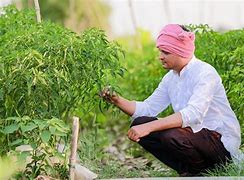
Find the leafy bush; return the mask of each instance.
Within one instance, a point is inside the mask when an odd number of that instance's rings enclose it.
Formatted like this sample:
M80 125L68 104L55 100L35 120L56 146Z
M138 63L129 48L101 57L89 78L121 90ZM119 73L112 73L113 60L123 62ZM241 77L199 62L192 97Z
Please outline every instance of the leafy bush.
M54 157L60 161L60 162L56 164L65 164L67 160L64 153L56 151L57 141L63 143L64 139L66 144L67 142L68 134L70 134L69 126L68 126L61 120L56 118L48 119L32 119L29 117L25 116L21 118L17 117L10 117L6 119L5 126L1 129L1 133L6 137L0 139L1 144L5 144L1 148L1 153L11 152L11 154L25 161L28 156L31 157L31 161L27 163L26 168L23 162L22 166L25 170L25 176L29 176L32 178L34 178L42 172L51 172L53 164L50 160ZM16 147L20 148L20 145L29 145L33 149L26 151L22 151L18 153L14 151Z
M48 22L44 22L40 24L35 23L34 19L35 17L32 11L24 11L20 12L13 8L8 8L5 15L0 17L0 68L0 117L17 116L43 117L48 118L54 116L60 118L67 117L77 106L83 106L79 109L85 113L98 104L98 99L94 98L97 92L103 87L109 83L108 80L112 76L120 75L123 71L119 63L119 59L122 51L119 46L115 43L108 41L103 31L95 29L86 30L80 36L58 25Z
M4 15L0 16L0 120L0 154L4 154L15 151L16 146L23 145L31 145L33 150L29 153L21 153L20 156L29 156L33 159L27 164L24 175L32 179L41 173L48 173L54 170L61 171L65 170L67 164L59 164L57 168L52 168L52 163L50 163L50 157L56 156L61 157L64 155L57 152L56 147L57 143L66 141L70 134L69 127L65 122L69 117L77 114L82 115L87 113L97 106L102 100L96 95L104 86L108 85L113 78L123 74L123 69L120 64L119 60L123 54L122 50L117 43L108 41L103 31L96 29L90 29L85 31L80 35L53 23L45 21L39 24L35 22L35 13L31 10L27 10L19 11L13 7L9 7L4 10ZM103 102L102 106L107 105Z

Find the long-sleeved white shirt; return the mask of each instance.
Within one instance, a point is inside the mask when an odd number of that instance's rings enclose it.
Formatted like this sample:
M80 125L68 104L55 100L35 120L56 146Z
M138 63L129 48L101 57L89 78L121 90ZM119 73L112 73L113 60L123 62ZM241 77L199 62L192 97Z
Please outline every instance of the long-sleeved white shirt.
M163 78L158 86L152 94L152 95L142 102L136 101L136 109L132 117L134 119L141 116L151 116L156 117L161 112L168 107L171 103L174 111L175 112L181 112L183 122L182 127L191 127L194 133L199 131L203 128L216 131L222 135L221 140L226 148L231 154L232 158L239 159L240 154L239 147L241 143L240 125L227 99L225 91L220 77L214 67L194 57L193 57L187 65L183 68L179 74L172 70L169 71Z

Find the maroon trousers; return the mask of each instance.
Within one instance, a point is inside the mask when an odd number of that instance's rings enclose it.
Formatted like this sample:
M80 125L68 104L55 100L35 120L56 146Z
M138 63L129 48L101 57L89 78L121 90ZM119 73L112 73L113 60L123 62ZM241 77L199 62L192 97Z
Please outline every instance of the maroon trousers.
M196 133L192 132L191 128L174 128L161 131L153 132L146 136L140 139L139 144L147 151L154 155L158 159L165 164L178 172L180 176L200 176L202 172L206 172L207 169L211 169L215 167L215 165L225 164L231 160L230 154L225 148L220 140L221 136L220 134L214 131L209 130L205 128L200 131ZM158 119L154 117L144 117L146 116L137 118L132 122L131 127L134 126L156 120Z

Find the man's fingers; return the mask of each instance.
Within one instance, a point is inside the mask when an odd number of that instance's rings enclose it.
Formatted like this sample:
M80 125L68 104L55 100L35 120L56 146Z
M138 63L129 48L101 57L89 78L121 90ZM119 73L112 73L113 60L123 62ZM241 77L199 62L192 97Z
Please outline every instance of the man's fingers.
M139 136L131 129L130 129L127 134L128 138L132 140L133 141L138 142L139 140Z
M107 97L105 96L110 97L111 97L111 95L110 90L106 89L108 90L103 90L102 93L103 97Z
M107 98L111 97L109 91L104 90L100 93L103 98Z
M106 101L111 102L112 102L110 97L104 96L106 97L104 97Z
M137 136L136 134L133 139L135 142L138 142L139 138L138 134Z

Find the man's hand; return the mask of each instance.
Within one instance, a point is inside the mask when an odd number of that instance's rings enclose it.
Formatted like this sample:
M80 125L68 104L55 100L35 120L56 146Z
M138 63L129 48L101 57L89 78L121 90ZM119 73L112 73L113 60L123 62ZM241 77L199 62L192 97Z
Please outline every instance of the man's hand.
M131 127L128 132L127 135L130 140L137 142L139 142L142 137L146 136L151 133L150 127L150 123L146 123L144 124L143 124Z
M162 131L166 129L182 127L183 120L180 112L178 112L163 118L158 118L158 120L153 121L143 124L131 127L128 132L128 138L136 142L140 141L140 138L146 136L152 132L158 131Z
M100 96L106 100L108 102L114 104L118 101L119 97L114 91L113 92L110 86L108 86L104 88L100 94Z
M131 101L127 99L126 99L119 95L114 91L113 90L111 86L106 86L99 94L99 96L106 100L108 102L113 104L123 111L124 112L130 116L134 115L136 103L135 101Z

